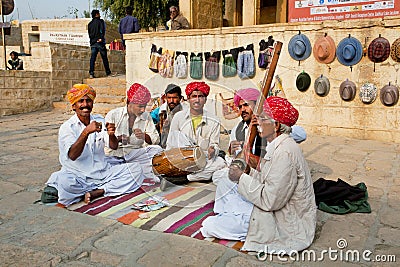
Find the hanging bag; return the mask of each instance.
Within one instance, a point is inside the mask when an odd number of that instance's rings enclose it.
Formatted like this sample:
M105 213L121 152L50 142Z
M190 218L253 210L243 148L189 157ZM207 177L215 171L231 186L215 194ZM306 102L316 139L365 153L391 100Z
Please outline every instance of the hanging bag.
M174 69L175 75L178 79L179 78L183 79L187 77L187 70L188 66L187 61L187 52L185 52L179 53L181 52L176 52L177 56L174 63Z
M174 51L165 49L163 51L158 63L158 70L161 76L165 78L171 78L173 75L173 61Z
M150 57L149 68L152 71L156 73L158 73L158 63L161 57L160 52L161 54L162 48L160 48L158 52L156 46L157 45L152 44Z
M202 79L203 73L203 62L202 53L195 55L193 52L190 57L190 77L193 79Z

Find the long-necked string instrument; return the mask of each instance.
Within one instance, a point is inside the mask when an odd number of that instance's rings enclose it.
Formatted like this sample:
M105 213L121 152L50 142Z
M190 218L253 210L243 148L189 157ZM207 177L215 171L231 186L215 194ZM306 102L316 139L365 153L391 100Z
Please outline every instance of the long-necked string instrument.
M269 67L266 71L263 81L261 94L256 103L256 105L253 111L253 114L259 115L262 111L263 104L265 100L268 96L274 75L274 74L278 61L281 51L283 43L278 41L276 41L274 45L274 53ZM248 141L247 139L246 146L252 148L257 134L257 128L254 124L249 130ZM240 155L243 151L237 156L243 158L245 155Z

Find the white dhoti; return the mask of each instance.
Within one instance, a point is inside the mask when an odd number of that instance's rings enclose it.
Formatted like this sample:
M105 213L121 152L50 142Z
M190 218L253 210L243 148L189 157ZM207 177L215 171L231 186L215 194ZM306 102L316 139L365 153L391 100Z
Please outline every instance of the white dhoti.
M85 193L98 189L104 189L104 196L113 196L136 191L142 184L144 178L142 170L139 164L135 163L124 163L126 164L114 165L104 170L104 178L100 180L87 177L80 177L74 173L65 169L61 169L61 170L52 174L47 182L47 185L54 187L58 190L58 202L66 206L70 205L81 200Z
M207 217L202 224L201 232L204 237L214 237L222 239L244 241L246 237L248 230L251 213L253 209L253 204L249 202L239 194L237 189L238 185L226 178L220 178L217 185L214 208L214 212L218 215Z
M126 162L127 163L137 163L142 167L144 177L152 179L154 182L158 182L161 180L154 174L153 169L152 160L154 156L162 152L164 150L160 146L156 145L152 145L142 148L132 149L129 153L124 154L124 158L115 157L111 156L106 157L106 159L110 164L115 165L121 164Z

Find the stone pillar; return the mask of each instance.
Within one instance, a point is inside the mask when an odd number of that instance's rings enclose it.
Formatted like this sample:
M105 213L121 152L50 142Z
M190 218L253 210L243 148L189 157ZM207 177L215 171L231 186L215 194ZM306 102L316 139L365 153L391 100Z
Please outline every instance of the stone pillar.
M222 0L189 0L191 1L180 0L180 10L184 16L188 19L192 29L198 29L215 28L222 27L223 20L222 15Z
M287 18L288 2L287 0L277 0L276 17L276 22L279 23L285 23L287 22Z
M259 24L260 12L260 0L243 0L243 26L248 26L255 25Z
M224 19L226 19L229 27L236 26L237 26L235 19L236 7L236 0L225 0L225 12Z

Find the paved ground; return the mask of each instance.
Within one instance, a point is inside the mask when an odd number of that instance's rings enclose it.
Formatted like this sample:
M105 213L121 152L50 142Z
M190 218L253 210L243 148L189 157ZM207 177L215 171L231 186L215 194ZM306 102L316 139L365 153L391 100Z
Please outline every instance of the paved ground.
M0 118L0 266L265 266L270 263L259 261L253 256L244 254L220 245L175 235L137 229L115 221L81 214L54 207L33 204L40 196L44 183L52 172L59 169L58 158L57 133L61 123L70 116L56 111L48 111ZM289 265L304 266L398 266L395 262L389 263L378 262L379 258L391 262L393 254L400 262L400 206L398 202L400 198L400 146L373 141L320 136L309 136L308 140L301 145L311 168L314 180L320 177L334 180L341 178L352 184L363 182L367 183L372 210L372 214L362 214L334 215L318 211L318 228L315 240L304 260L295 261L284 257L288 262L283 262L275 256L272 260L272 266ZM306 257L314 252L317 259L308 261ZM338 246L342 246L347 241L347 246L339 251ZM356 260L360 254L360 263Z

